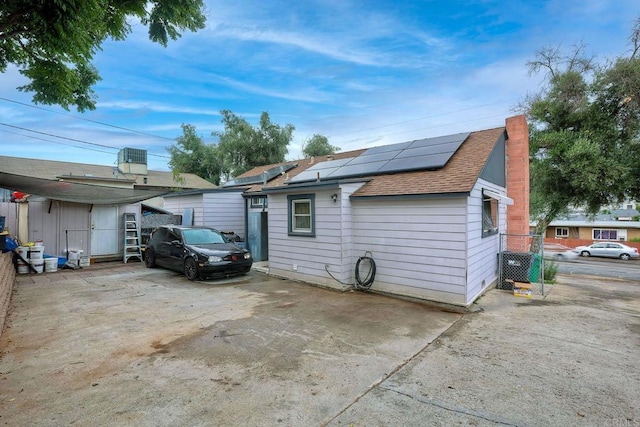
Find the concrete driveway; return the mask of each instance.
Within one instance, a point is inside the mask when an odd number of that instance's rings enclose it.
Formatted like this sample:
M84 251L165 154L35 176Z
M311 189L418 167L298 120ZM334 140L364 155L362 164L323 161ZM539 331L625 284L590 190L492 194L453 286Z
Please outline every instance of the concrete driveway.
M160 269L150 270L139 264L117 264L108 267L98 264L82 270L19 277L6 330L0 340L0 422L15 425L317 425L326 423L425 348L462 316L432 306L360 292L342 293L269 277L254 271L242 278L219 281L189 282L181 275Z
M166 270L149 270L138 264L117 264L72 271L19 277L7 328L0 340L0 423L11 425L244 425L268 426L329 425L333 426L416 425L639 425L640 375L640 287L639 283L564 275L546 297L519 298L498 289L489 292L465 315L446 308L357 292L340 293L269 277L256 271L241 279L194 283Z

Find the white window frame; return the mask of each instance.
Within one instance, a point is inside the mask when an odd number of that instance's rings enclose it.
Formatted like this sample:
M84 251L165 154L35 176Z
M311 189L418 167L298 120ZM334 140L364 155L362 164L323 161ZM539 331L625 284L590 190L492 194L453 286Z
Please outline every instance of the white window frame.
M252 196L250 200L250 207L253 208L266 208L267 206L267 197L265 196Z
M493 235L498 233L499 227L499 204L497 198L485 195L483 191L482 204L482 237Z
M304 194L302 195L291 195L287 196L288 202L289 217L288 222L288 234L292 236L296 236L315 237L315 194ZM300 218L308 218L309 227L299 227L296 220ZM308 205L309 209L309 213L296 213L296 206Z
M594 228L592 231L592 236L593 240L604 241L625 241L627 237L627 229L608 229L604 228L602 229L598 228ZM615 238L611 238L612 231L615 235ZM608 235L607 238L602 237L604 233ZM598 235L600 237L595 237Z
M567 227L555 227L555 237L558 238L568 238L569 236L569 228Z

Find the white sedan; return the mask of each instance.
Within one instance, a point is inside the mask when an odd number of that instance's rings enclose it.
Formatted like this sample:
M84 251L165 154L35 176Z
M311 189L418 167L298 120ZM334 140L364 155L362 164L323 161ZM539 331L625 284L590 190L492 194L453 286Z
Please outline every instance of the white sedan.
M628 246L617 242L601 242L586 246L582 246L576 247L574 251L581 256L586 257L592 256L599 257L619 258L623 260L636 259L640 258L640 255L637 248Z

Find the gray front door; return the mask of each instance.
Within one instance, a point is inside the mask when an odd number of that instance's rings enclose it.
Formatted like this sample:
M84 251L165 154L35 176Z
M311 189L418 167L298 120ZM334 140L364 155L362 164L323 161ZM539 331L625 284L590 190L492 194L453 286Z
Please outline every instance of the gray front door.
M268 260L268 214L265 210L261 212L250 212L248 216L247 245L255 262L264 261Z

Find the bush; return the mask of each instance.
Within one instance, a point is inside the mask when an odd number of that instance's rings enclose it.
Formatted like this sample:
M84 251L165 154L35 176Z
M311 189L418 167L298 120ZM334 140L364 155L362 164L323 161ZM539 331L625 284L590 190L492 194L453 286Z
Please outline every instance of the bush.
M555 283L555 279L557 274L558 268L558 264L552 261L546 261L544 264L544 279L546 283Z
M636 238L629 239L629 243L630 242L640 243L640 237L636 237Z

